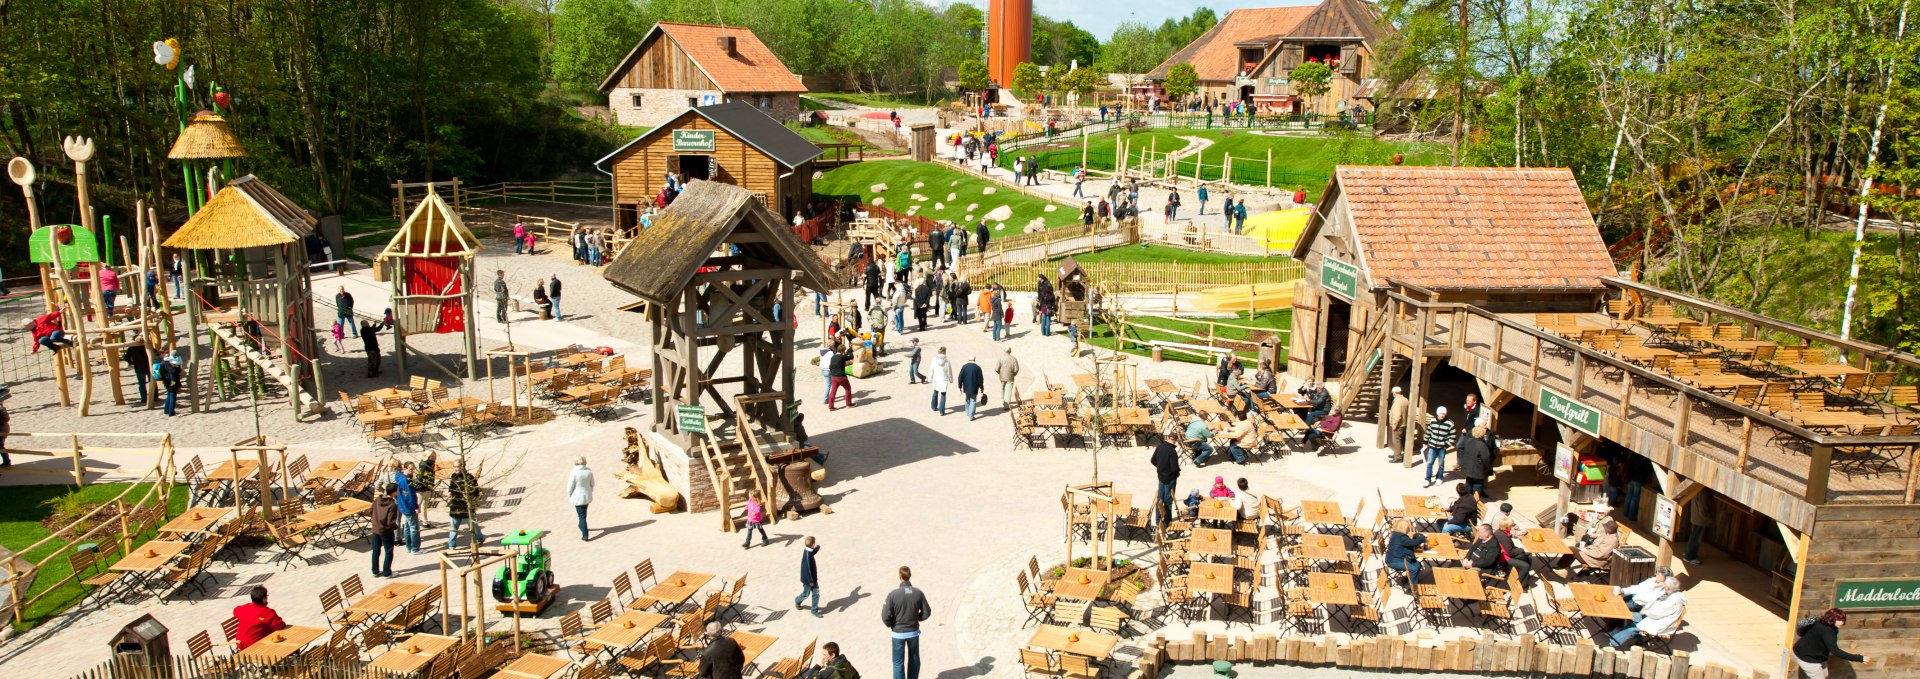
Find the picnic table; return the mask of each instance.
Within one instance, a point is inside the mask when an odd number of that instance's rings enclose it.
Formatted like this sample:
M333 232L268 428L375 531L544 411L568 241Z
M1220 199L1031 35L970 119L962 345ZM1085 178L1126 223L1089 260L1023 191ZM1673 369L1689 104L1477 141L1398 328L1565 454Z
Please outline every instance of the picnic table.
M716 577L711 574L680 571L676 571L669 576L661 579L643 594L659 602L670 604L676 607L684 603Z
M1570 583L1569 587L1573 594L1573 600L1576 608L1586 617L1626 620L1632 620L1632 613L1620 596L1614 593L1611 586L1585 583Z
M596 396L601 393L613 391L613 388L605 385L594 383L587 383L568 387L561 392L576 399L587 399Z
M778 637L763 634L741 631L736 631L729 636L740 646L743 654L743 667L751 666L757 658L778 641Z
M426 669L431 662L450 649L461 640L454 637L419 633L411 636L404 642L394 644L390 650L375 658L369 664L367 668L381 670L396 674L412 674Z
M308 479L342 480L349 477L365 462L360 460L329 460L320 463L310 469L307 475Z
M1100 599L1101 592L1109 582L1110 572L1096 569L1068 567L1062 576L1054 585L1053 593L1060 597L1092 601Z
M1855 374L1869 374L1867 371L1846 364L1836 363L1793 363L1780 366L1809 377L1828 378L1837 378Z
M1298 545L1300 553L1310 559L1321 561L1345 561L1349 557L1344 536L1314 533L1302 535Z
M1070 418L1065 410L1058 408L1037 408L1035 412L1035 426L1045 431L1046 435L1050 438L1067 433L1070 427Z
M1420 552L1421 558L1446 561L1457 561L1464 557L1464 552L1454 541L1451 536L1444 533L1422 533L1426 538L1426 548Z
M597 353L589 352L580 352L557 358L558 362L571 366L575 366L604 359L611 358L611 356L603 356Z
M1167 404L1178 392L1178 388L1171 380L1152 378L1144 380L1147 390L1154 401L1164 408Z
M1064 402L1061 395L1056 392L1048 390L1034 392L1032 401L1036 406L1051 408L1058 408L1063 406Z
M1450 518L1450 513L1446 508L1439 505L1436 498L1430 496L1410 495L1403 495L1403 515L1410 520L1432 520Z
M232 508L197 508L188 509L159 528L158 532L164 534L184 534L204 532L212 526L232 513Z
M418 583L395 582L389 583L377 590L358 599L350 604L347 611L365 614L372 617L383 617L400 608L417 596L429 589L428 585Z
M355 418L363 424L372 425L387 421L406 420L419 414L412 409L407 407L394 407L381 410L355 413Z
M1195 528L1192 532L1192 537L1188 542L1188 550L1193 553L1213 557L1229 557L1233 555L1233 536L1231 530L1219 529Z
M1218 416L1225 416L1228 412L1227 408L1214 398L1205 398L1195 399L1189 402L1197 412Z
M527 377L530 384L535 385L543 384L561 375L570 373L573 371L562 368L553 368L529 373Z
M547 679L554 677L572 666L572 662L566 659L539 653L526 653L500 669L494 677L510 677L516 679Z
M1778 346L1770 341L1753 339L1733 339L1729 340L1709 340L1710 344L1726 350L1730 353L1740 356L1750 356L1759 348L1767 346Z
M668 620L668 615L646 611L630 609L603 624L586 637L586 641L594 643L616 652L629 648L644 638L652 631Z
M1680 357L1680 352L1669 349L1639 345L1629 345L1623 344L1610 350L1614 354L1627 361L1642 364L1651 364L1661 357Z
M1283 396L1275 399L1283 406L1290 409L1301 410L1310 409L1312 405L1310 401L1304 397L1296 394L1294 395Z
M1198 592L1212 594L1232 594L1234 590L1234 567L1230 564L1203 562L1195 562L1189 565L1188 585L1191 589Z
M1324 525L1346 525L1346 519L1338 503L1333 501L1301 500L1302 516L1309 523Z
M249 647L235 654L235 658L249 664L275 664L299 652L315 640L328 634L328 628L293 625L272 633Z
M1055 652L1070 653L1099 660L1109 658L1119 641L1119 636L1095 632L1078 630L1056 625L1042 624L1029 640L1029 646Z
M1120 425L1138 428L1153 426L1151 416L1146 408L1134 407L1124 407L1116 409L1113 422Z
M1310 602L1325 605L1350 606L1360 603L1352 574L1314 572L1308 574L1308 586L1307 597Z
M243 459L235 460L231 459L223 462L205 475L206 479L212 481L231 481L254 478L260 469L260 462L255 459Z

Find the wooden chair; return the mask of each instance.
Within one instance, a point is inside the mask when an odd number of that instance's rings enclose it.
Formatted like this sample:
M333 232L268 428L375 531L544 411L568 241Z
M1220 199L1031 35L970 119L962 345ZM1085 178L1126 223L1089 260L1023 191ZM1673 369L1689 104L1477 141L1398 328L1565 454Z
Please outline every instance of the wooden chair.
M603 599L593 602L590 607L591 624L597 627L613 617L613 604L611 599Z
M817 641L817 637L807 644L802 655L783 659L778 661L760 674L761 679L767 679L774 677L781 679L792 679L809 668Z
M127 583L122 581L122 572L105 571L88 575L97 566L99 557L94 551L80 552L75 551L68 555L71 572L84 577L80 582L83 587L95 588L95 594L118 594Z
M1075 626L1082 625L1090 607L1090 602L1068 599L1061 599L1054 602L1049 621L1053 624L1067 626Z
M1672 655L1671 645L1673 638L1685 625L1685 612L1683 608L1680 618L1676 621L1672 631L1666 634L1659 635L1642 633L1639 637L1639 641L1648 652L1658 652Z
M669 666L678 667L695 661L678 660L673 658L677 651L676 639L674 635L660 634L642 647L621 655L615 662L635 676L642 676L651 668Z
M1054 596L1048 593L1030 590L1030 584L1025 571L1017 572L1020 595L1024 606L1029 616L1029 622L1044 622L1048 617L1055 602Z
M1387 587L1375 587L1373 595L1357 605L1349 607L1348 616L1350 623L1349 632L1357 637L1362 633L1361 628L1365 628L1367 634L1379 634L1383 620L1382 612L1385 608Z
M643 589L651 586L657 584L657 580L654 567L650 559L646 559L636 564L633 568L634 578L634 583Z
M737 621L744 613L744 608L741 594L747 583L748 573L744 573L732 582L731 587L726 589L724 594L718 593L711 599L721 615L721 620L723 623L729 611Z
M1124 638L1132 636L1128 623L1130 616L1117 607L1094 607L1089 612L1089 626L1096 630L1111 633Z
M579 667L574 676L574 679L610 679L610 671L596 659L591 661L586 664Z
M570 654L576 657L590 657L605 649L603 645L585 639L591 634L585 630L580 617L579 611L571 611L560 618L560 640Z
M1536 596L1534 604L1535 616L1539 626L1533 631L1536 639L1543 643L1570 645L1578 641L1578 636L1574 628L1571 618L1562 607L1560 599L1554 597L1552 590L1548 587L1547 594L1548 606L1542 608Z
M1102 669L1095 665L1092 660L1086 657L1071 653L1060 653L1058 657L1062 677L1082 679L1097 679Z
M1041 651L1024 648L1020 650L1022 665L1023 675L1037 675L1051 677L1058 677L1062 675L1062 668L1049 655Z
M1894 404L1910 408L1920 408L1920 385L1898 385L1889 387L1887 394L1888 400Z

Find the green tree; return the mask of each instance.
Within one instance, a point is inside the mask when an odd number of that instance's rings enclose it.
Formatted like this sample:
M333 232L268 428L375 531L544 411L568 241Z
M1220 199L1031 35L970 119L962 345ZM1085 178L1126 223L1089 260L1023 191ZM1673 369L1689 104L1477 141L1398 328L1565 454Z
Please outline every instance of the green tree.
M970 58L958 64L957 73L958 84L961 88L971 91L983 91L991 86L991 75L986 65L977 58Z
M1031 62L1023 62L1015 66L1012 78L1013 82L1007 86L1023 96L1031 97L1042 92L1046 84L1045 78L1038 66Z
M1101 51L1103 68L1112 73L1139 74L1144 73L1156 66L1163 56L1158 41L1151 30L1139 23L1128 21L1118 25Z
M561 86L583 92L593 91L624 56L644 35L651 26L634 0L566 0L557 7L553 18L552 77Z
M1333 71L1329 65L1321 61L1305 61L1293 69L1288 76L1295 91L1311 102L1329 91ZM1318 108L1310 104L1307 108L1310 112Z
M1185 62L1172 65L1163 86L1164 91L1171 100L1178 101L1184 99L1197 91L1197 70L1190 64Z
M1082 97L1090 96L1106 79L1105 75L1092 67L1083 66L1068 73L1063 80L1063 89Z

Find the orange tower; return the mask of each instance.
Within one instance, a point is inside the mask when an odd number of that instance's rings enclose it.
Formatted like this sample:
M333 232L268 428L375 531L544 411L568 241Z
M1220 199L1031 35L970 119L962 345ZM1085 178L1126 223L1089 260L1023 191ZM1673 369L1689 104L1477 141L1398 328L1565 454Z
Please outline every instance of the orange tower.
M1011 87L1015 66L1031 60L1032 26L1032 0L990 0L988 15L988 69L993 80L1003 88Z

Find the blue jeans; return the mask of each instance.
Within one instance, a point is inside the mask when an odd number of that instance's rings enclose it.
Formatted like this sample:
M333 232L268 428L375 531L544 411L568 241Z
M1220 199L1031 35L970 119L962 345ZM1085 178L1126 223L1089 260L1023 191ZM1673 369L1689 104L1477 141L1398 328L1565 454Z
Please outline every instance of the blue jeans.
M515 246L514 253L517 255L523 253L523 249L525 245L524 239L516 236L515 241Z
M910 361L908 370L909 376L909 383L912 384L921 379L921 374L919 370L920 362L917 357Z
M896 334L904 334L904 322L905 306L894 308L894 323Z
M555 320L561 320L563 317L560 307L561 300L559 295L552 295L550 298L552 313Z
M148 371L135 368L133 371L137 381L137 386L141 402L146 404L149 400L148 381Z
M749 546L754 532L757 530L762 540L763 546L767 545L770 541L768 535L764 529L764 524L749 521L746 528L743 532L745 536L743 543L743 548Z
M173 297L177 299L183 297L183 277L179 276L169 276L174 292Z
M1629 481L1627 487L1624 502L1621 506L1628 520L1638 520L1640 511L1640 504L1641 484L1637 481Z
M796 607L800 606L807 597L811 596L811 612L817 615L820 613L819 602L820 595L817 583L813 584L807 584L803 583L803 591L794 600Z
M921 663L919 648L919 636L892 639L892 648L893 674L894 679L918 679Z
M1472 530L1472 526L1447 522L1442 527L1442 533L1450 535L1469 534Z
M587 540L588 536L587 517L587 513L588 505L574 505L578 521L578 527L583 541Z
M937 412L943 415L945 414L946 402L947 393L943 390L935 390L932 394L930 407Z
M380 533L376 532L369 535L372 548L370 552L372 573L376 576L391 576L391 565L394 553L395 539L391 533ZM384 551L384 561L382 557Z
M978 399L976 395L965 395L965 407L969 420L973 420L975 416Z
M420 523L418 513L412 514L401 514L402 524L400 533L401 541L410 553L418 553L420 545Z
M1204 464L1213 451L1213 447L1208 442L1202 441L1195 442L1198 451L1194 458L1196 464Z
M1464 481L1467 483L1470 492L1475 493L1478 498L1483 501L1490 500L1490 496L1485 492L1486 483L1486 479L1478 479L1468 478Z
M995 313L992 322L992 334L993 340L997 342L1001 340L1004 326L1004 317L1003 313Z
M814 297L815 305L815 316L823 316L823 305L826 300L826 295L823 293L816 293Z
M1406 573L1408 578L1408 585L1406 589L1410 594L1414 589L1414 586L1418 584L1420 574L1422 567L1421 563L1416 559L1408 559L1401 563L1395 563L1389 562L1387 565L1395 570L1401 571Z
M175 415L178 387L168 387L163 406L163 413L168 416Z
M1228 450L1233 460L1237 463L1244 463L1250 455L1251 452L1241 447L1236 443L1230 443Z
M1052 313L1046 313L1041 315L1041 331L1043 336L1051 336L1052 317Z
M1615 632L1610 635L1610 644L1617 649L1626 649L1640 634L1636 624L1642 616L1635 612L1634 617L1634 623L1627 626Z
M53 330L46 336L39 340L39 344L43 347L48 349L57 351L72 344L71 340L68 340L63 330Z
M113 311L118 293L117 289L112 291L102 291L102 296L105 308L109 314Z
M450 518L449 533L446 547L451 550L457 546L458 540L466 526L471 525L473 534L476 538L476 543L484 543L484 538L479 525L471 518Z
M1424 474L1427 482L1431 483L1441 481L1445 474L1445 462L1446 452L1445 448L1428 447L1426 451L1427 457L1427 462Z
M337 322L351 332L353 337L359 337L358 326L354 321L352 317L352 313L350 309L342 309L337 311L336 318Z
M1163 525L1171 521L1174 498L1174 482L1159 482L1157 493L1157 500L1159 507L1159 519Z

